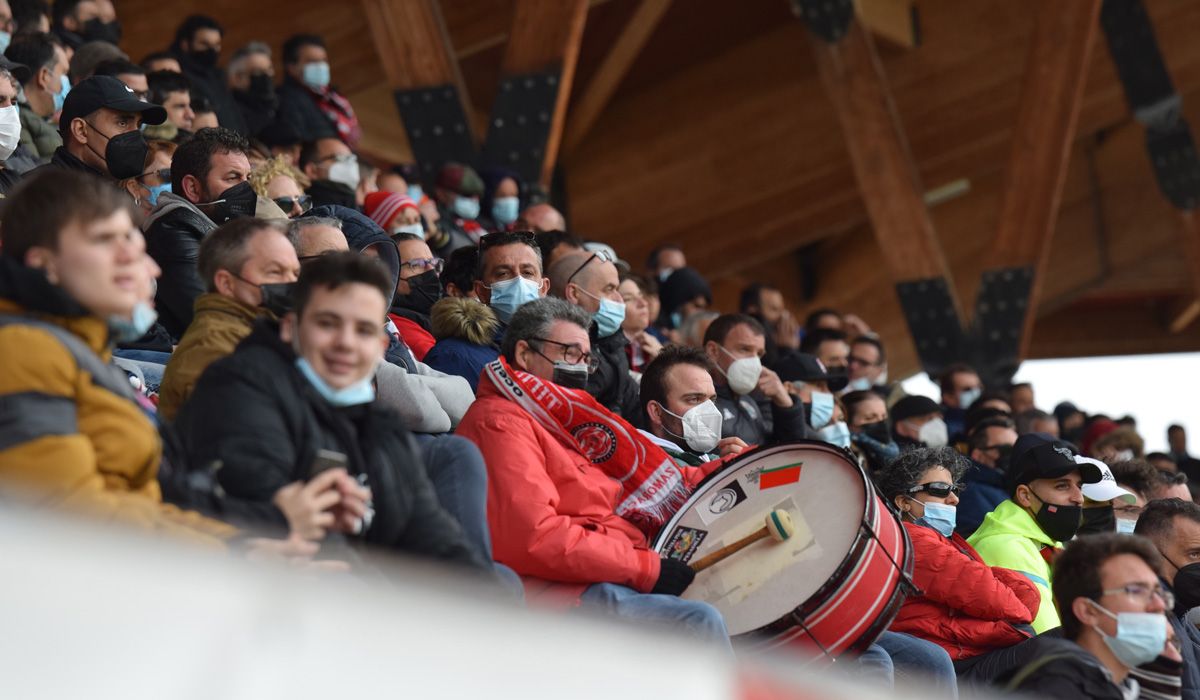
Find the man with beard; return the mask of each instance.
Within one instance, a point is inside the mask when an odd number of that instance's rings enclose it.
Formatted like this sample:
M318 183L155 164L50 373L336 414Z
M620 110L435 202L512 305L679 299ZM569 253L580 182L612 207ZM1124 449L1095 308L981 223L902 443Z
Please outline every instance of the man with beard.
M436 342L430 331L430 309L443 295L439 276L443 268L443 261L434 256L423 236L409 233L399 233L392 236L400 258L400 273L389 315L404 341L412 350L418 361L422 361Z
M177 149L172 161L171 172L172 189L159 196L158 204L145 223L148 252L164 271L156 295L156 305L162 323L174 339L179 339L192 320L194 302L206 289L198 271L197 257L201 240L219 225L234 218L254 215L257 198L249 182L250 165L246 153L250 145L240 134L225 128L202 129Z

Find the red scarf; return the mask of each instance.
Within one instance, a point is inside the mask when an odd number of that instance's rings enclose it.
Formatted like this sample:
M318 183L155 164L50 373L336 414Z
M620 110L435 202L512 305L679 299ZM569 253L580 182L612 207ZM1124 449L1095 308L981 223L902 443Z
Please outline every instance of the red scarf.
M585 391L565 388L531 374L515 370L502 357L484 367L484 374L506 398L517 403L566 447L583 455L622 486L621 501L615 509L616 514L631 522L650 537L687 501L690 491L679 469L666 452L643 436L624 420L606 409Z
M345 98L330 88L318 91L309 88L313 95L317 106L334 125L338 133L338 137L353 149L362 138L362 131L350 102Z

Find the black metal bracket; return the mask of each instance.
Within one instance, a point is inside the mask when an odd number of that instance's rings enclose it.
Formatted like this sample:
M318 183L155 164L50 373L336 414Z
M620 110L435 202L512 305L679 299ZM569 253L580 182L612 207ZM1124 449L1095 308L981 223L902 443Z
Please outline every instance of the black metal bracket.
M420 165L422 177L426 184L432 183L438 168L444 163L451 161L472 164L476 161L476 150L457 89L454 85L446 84L431 87L394 91L394 97L406 130L415 161Z
M504 167L516 171L525 182L537 182L540 177L560 85L561 70L557 66L544 72L508 76L502 79L492 108L487 137L482 153L482 160L484 164Z
M855 10L853 0L791 0L793 13L805 22L810 31L829 43L836 43L846 35L854 18Z

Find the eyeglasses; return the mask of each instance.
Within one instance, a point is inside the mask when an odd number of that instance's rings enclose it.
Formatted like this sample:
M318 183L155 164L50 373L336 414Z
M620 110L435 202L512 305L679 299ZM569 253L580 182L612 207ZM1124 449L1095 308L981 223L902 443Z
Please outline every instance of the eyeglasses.
M1137 519L1141 514L1143 509L1139 506L1131 504L1123 504L1119 505L1114 505L1114 514L1127 516L1130 519Z
M1173 593L1157 584L1152 585L1144 583L1136 582L1118 588L1102 590L1102 595L1113 595L1124 594L1136 602L1147 605L1152 601L1152 597L1156 595L1162 600L1167 609L1173 609L1175 604L1175 597Z
M273 202L281 208L286 213L291 211L294 206L298 204L302 212L307 212L312 208L313 202L311 195L306 194L297 196L273 198Z
M931 482L910 488L906 493L913 494L923 492L929 493L931 495L940 498L948 497L952 493L958 496L965 488L960 484L952 484L945 482Z
M436 258L420 258L401 263L400 267L402 272L407 268L414 271L423 271L434 270L440 274L444 267L444 260Z
M570 284L573 279L577 275L594 260L598 259L602 262L614 262L611 255L610 255L604 250L597 250L580 265L567 279L566 284Z
M171 172L170 168L164 168L162 169L154 170L143 173L135 177L134 179L140 181L144 178L153 175L165 182L171 182Z
M584 352L580 345L561 342L539 337L534 337L529 340L556 345L563 348L563 360L570 364L586 364L588 368L589 374L595 372L599 366L599 360L589 352ZM546 360L555 361L543 354Z
M477 246L480 252L491 247L516 243L523 243L537 249L536 237L534 233L530 231L496 231L485 234L479 238Z

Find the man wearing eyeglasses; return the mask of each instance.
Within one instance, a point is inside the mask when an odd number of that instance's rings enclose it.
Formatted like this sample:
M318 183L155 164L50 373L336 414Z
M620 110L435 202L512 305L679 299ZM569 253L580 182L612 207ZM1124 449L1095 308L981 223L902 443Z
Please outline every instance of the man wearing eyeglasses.
M1191 612L1200 607L1200 505L1179 499L1154 500L1144 505L1137 520L1135 534L1148 539L1162 556L1162 563L1158 571L1161 583L1173 592L1175 600L1169 619L1180 642L1184 665L1182 677L1182 696L1190 700L1200 699L1200 632L1195 623L1197 613ZM1120 462L1114 472L1119 480L1122 476L1122 466Z
M330 137L303 144L300 156L299 167L312 182L306 191L312 198L314 207L326 205L338 205L356 209L357 203L357 190L360 179L358 158L343 141L337 138Z
M1139 683L1130 676L1133 669L1156 660L1177 667L1182 661L1173 632L1164 614L1173 604L1173 596L1161 587L1156 572L1161 558L1148 541L1119 534L1104 534L1082 538L1071 543L1055 562L1053 590L1061 615L1064 640L1038 639L1036 657L1010 677L1007 688L1046 697L1063 698L1107 698L1123 700L1139 697Z
M491 531L494 558L523 576L527 597L569 603L577 597L580 607L615 616L676 627L728 649L728 636L721 614L709 604L679 598L695 576L688 564L661 556L647 546L646 526L635 525L636 514L670 509L665 496L711 470L678 467L666 454L620 418L599 406L583 389L596 364L588 331L592 318L579 307L557 298L547 297L524 304L512 317L502 344L501 357L486 367L475 400L456 432L475 443L483 453L488 472L487 520Z
M434 256L423 235L408 233L392 234L400 259L400 270L394 299L389 314L404 341L412 350L418 361L423 361L436 342L430 331L430 312L434 303L442 298L443 292L439 276L443 268L443 260Z
M1083 485L1101 482L1102 474L1094 464L1076 462L1073 448L1067 443L1051 440L1039 433L1020 436L1014 445L1009 473L1009 498L987 514L981 526L968 540L988 565L1011 569L1023 574L1036 585L1041 595L1041 604L1032 625L1038 634L1060 625L1059 615L1052 602L1051 562L1057 557L1062 544L1075 536L1082 522Z
M612 258L606 251L577 251L559 257L549 270L550 293L565 300L589 313L593 322L589 333L598 363L598 367L588 380L587 389L605 407L630 421L639 415L638 386L630 374L626 346L630 343L621 329L625 314L625 302L619 291L619 274Z

